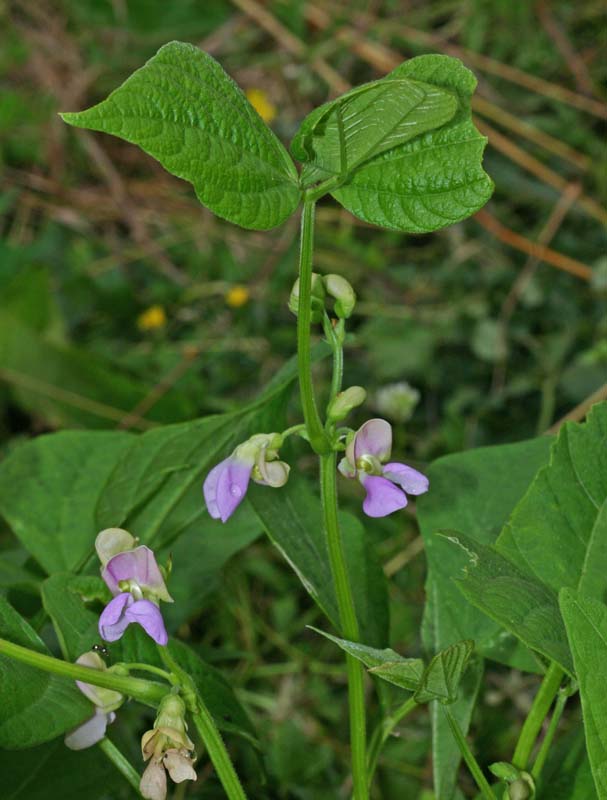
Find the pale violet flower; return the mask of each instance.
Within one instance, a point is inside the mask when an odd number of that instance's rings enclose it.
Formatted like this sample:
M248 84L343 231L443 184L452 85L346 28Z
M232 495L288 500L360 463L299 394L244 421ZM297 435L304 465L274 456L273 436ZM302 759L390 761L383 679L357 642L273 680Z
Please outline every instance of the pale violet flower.
M124 699L122 694L113 690L78 681L76 681L78 688L95 706L94 714L78 727L67 734L64 740L67 747L74 750L79 750L87 748L95 744L104 738L107 726L115 720L115 711L122 703ZM102 658L94 651L89 651L78 658L76 663L85 666L100 670L107 670L106 665Z
M282 443L282 437L276 433L256 434L235 449L232 454L214 467L207 476L203 485L203 492L207 508L211 517L226 522L244 498L251 478L256 483L276 488L283 486L287 482L290 468L288 464L278 460L278 451Z
M348 478L357 478L366 490L366 495L363 505L363 510L369 517L382 517L405 507L408 503L407 494L418 495L425 493L429 486L429 481L424 475L406 464L388 461L391 455L392 439L392 430L389 423L381 419L371 419L362 425L347 445L345 458L339 464L339 471Z
M167 602L173 602L167 589L153 552L145 545L133 547L137 540L118 534L122 529L108 529L97 536L96 549L102 561L102 578L114 596L102 613L99 620L99 632L103 639L110 642L118 640L131 622L139 624L154 641L161 645L167 645L168 636L158 604L160 600ZM121 546L126 549L117 551Z

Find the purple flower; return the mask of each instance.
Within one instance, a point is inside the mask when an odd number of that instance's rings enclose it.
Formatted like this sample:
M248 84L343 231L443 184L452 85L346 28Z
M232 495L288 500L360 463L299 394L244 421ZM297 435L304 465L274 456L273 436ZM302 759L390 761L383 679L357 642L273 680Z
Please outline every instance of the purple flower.
M115 641L120 638L130 623L138 623L159 645L167 645L168 637L161 613L158 606L160 600L173 603L152 550L145 546L131 547L136 542L130 535L117 537L116 529L108 529L97 536L96 548L99 554L114 553L106 562L102 557L102 576L106 584L114 596L102 613L99 620L99 633L105 641ZM117 551L120 546L124 546L123 550Z
M278 460L278 449L282 443L282 438L279 434L257 434L236 448L230 456L215 466L208 474L202 486L207 509L211 517L226 522L244 498L250 479L260 484L277 488L284 485L288 478L290 467L285 463Z
M104 640L111 642L119 640L130 623L138 623L152 639L160 645L166 645L168 641L168 636L161 613L157 605L149 600L143 599L135 600L130 592L122 592L112 599L101 614L99 621L99 633Z
M364 512L371 517L382 517L405 507L408 502L406 493L419 496L428 490L429 481L423 474L404 464L397 462L384 463L390 458L392 443L392 430L389 423L380 419L372 419L363 424L346 447L346 456L339 464L339 471L346 477L358 479L366 490L366 495L363 505Z

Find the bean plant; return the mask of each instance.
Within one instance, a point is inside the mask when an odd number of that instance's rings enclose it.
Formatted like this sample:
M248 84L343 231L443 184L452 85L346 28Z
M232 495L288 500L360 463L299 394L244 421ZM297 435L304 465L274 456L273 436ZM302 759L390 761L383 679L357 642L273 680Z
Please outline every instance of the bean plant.
M253 403L232 412L153 429L145 433L66 431L41 436L14 449L0 469L0 510L42 574L40 611L28 620L0 594L0 746L10 750L36 749L58 739L52 758L60 764L63 747L79 750L85 772L87 748L99 747L138 797L164 800L172 782L182 798L209 763L229 800L275 796L262 782L249 788L226 747L238 739L251 745L263 764L264 747L227 679L174 633L180 616L173 611L202 583L204 563L178 549L181 537L209 523L237 533L248 508L326 617L324 626L301 631L320 646L333 647L345 657L348 686L350 779L344 776L344 795L359 800L378 797L375 779L384 747L410 713L431 715L433 798L462 798L472 784L484 800L607 798L607 448L607 406L595 405L584 422L566 423L558 435L447 456L420 472L393 450L391 425L373 417L354 430L346 422L366 401L364 386L343 386L344 345L356 306L355 289L340 275L314 273L314 207L328 195L364 223L410 234L426 234L470 217L488 201L494 185L481 166L485 141L473 124L469 105L477 80L459 60L439 54L411 58L382 79L360 86L312 111L303 121L288 152L216 61L192 45L171 41L102 102L83 112L61 114L67 124L115 135L139 146L171 173L192 183L200 202L218 216L247 229L268 230L301 213L299 267L287 305L296 319L297 353ZM386 581L367 533L377 518L399 513L414 501L427 556L426 604L422 626L423 658L390 648ZM539 686L511 754L494 763L479 763L477 744L469 736L485 664L492 662L539 676ZM119 716L145 718L151 707L154 721L141 738L141 763L134 763L111 728ZM317 460L319 498L296 472L306 449ZM362 501L362 516L339 509L338 483L355 486ZM287 420L287 398L297 380L302 418ZM326 359L332 364L329 385L320 385L313 366ZM18 797L24 769L19 778L8 772L8 795ZM579 694L584 727L574 712ZM183 587L185 570L195 578Z

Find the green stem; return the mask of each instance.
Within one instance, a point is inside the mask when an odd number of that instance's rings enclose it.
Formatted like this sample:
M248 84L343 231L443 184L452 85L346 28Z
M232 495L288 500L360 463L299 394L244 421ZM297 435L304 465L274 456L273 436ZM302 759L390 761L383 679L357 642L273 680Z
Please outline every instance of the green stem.
M307 190L304 196L304 200L307 201L315 202L333 190L339 187L345 181L345 176L338 176L336 175L320 183L316 186Z
M137 671L145 671L157 675L170 683L175 683L173 676L164 670L149 664L134 662L121 662L115 665L130 671L134 670Z
M198 732L205 746L220 781L229 800L247 800L246 795L235 770L220 733L213 719L189 674L176 662L166 647L157 647L163 661L169 670L179 679L180 683L186 690L183 695Z
M538 781L556 733L560 720L570 694L562 689L559 692L553 713L546 733L543 739L532 769L531 774L535 781Z
M532 706L521 730L512 760L513 765L520 769L526 769L538 735L560 686L564 675L562 668L554 662L552 662L534 699Z
M495 796L477 761L469 747L466 738L462 732L457 721L446 707L442 707L454 737L457 743L463 758L484 798L487 800L496 800Z
M103 738L98 744L99 747L106 756L134 789L139 797L142 796L139 788L140 780L140 775L117 747L107 738Z
M342 636L350 640L359 641L359 630L352 593L343 550L337 512L336 457L334 451L320 456L321 496L329 556L334 586L338 604ZM352 768L355 800L367 800L368 794L366 755L366 728L363 665L356 659L347 654L346 658L349 692L350 733L352 757Z
M110 671L104 671L64 661L26 648L0 638L0 653L36 668L55 674L94 685L114 690L131 697L143 703L156 707L158 703L167 692L167 688L157 683L143 679L118 675Z
M340 327L339 333L334 329L330 319L325 312L323 319L323 329L328 342L331 347L333 355L333 363L331 387L328 405L332 402L341 390L343 375L343 348L340 336L343 332L343 319L336 324Z
M299 375L300 393L304 417L310 443L315 452L320 454L328 452L329 444L320 419L316 403L312 381L311 364L311 344L310 339L312 271L314 216L315 202L305 199L302 212L299 272L299 292L297 326L298 369Z
M367 765L369 786L370 786L376 769L379 756L384 745L394 729L399 723L403 719L418 706L417 702L412 697L407 700L392 713L386 716L376 727L371 738L368 750Z

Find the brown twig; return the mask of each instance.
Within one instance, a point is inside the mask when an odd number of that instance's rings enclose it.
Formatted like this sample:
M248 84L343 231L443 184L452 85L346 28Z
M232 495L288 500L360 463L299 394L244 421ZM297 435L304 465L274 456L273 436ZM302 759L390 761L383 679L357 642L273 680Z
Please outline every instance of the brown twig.
M607 382L594 392L559 420L546 431L547 434L557 434L563 424L569 421L579 422L585 418L593 405L602 402L607 401Z
M501 223L486 210L482 209L474 215L474 219L499 240L512 247L533 257L550 264L555 267L585 280L589 281L592 275L592 269L579 261L528 239L513 231Z

